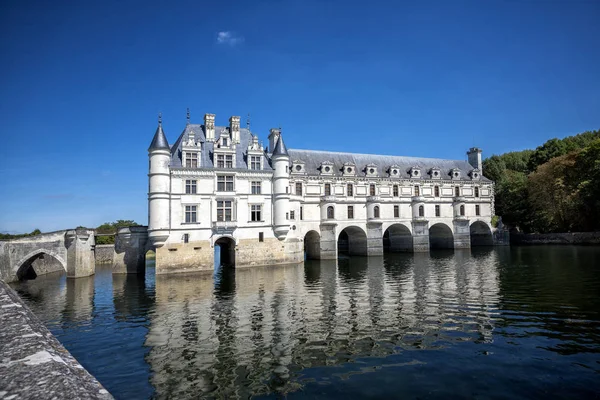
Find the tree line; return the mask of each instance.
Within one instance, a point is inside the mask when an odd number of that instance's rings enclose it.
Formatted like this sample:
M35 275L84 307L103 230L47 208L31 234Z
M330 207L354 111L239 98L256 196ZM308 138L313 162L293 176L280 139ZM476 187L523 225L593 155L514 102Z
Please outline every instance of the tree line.
M96 236L96 244L115 244L115 238L114 234L116 234L119 228L133 226L139 226L139 224L132 220L118 220L114 222L107 222L102 224L95 229L97 234L109 234L114 236Z
M541 233L588 231L600 231L600 130L589 131L562 139L550 139L534 150L526 150L491 156L483 161L484 176L495 181L495 214L502 217L503 223L511 228L529 233L533 232Z
M16 234L0 233L0 240L8 240L26 237L34 236L38 235L42 233L39 229L35 229L35 230L29 233L20 234Z

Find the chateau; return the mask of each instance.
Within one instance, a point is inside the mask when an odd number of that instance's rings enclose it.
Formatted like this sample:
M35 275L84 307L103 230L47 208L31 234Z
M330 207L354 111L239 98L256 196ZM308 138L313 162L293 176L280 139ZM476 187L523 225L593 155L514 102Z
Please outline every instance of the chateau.
M160 120L149 149L149 212L148 235L151 246L156 249L156 273L213 270L215 261L239 267L303 262L304 258L335 259L340 254L380 257L385 251L402 252L425 252L432 248L468 248L473 245L492 245L493 182L483 176L481 150L473 147L467 153L469 161L287 149L280 129L270 129L267 148L263 146L249 128L240 128L240 116L230 117L228 126L215 126L215 114L204 114L204 124L191 124L188 113L187 125L174 144L169 145Z

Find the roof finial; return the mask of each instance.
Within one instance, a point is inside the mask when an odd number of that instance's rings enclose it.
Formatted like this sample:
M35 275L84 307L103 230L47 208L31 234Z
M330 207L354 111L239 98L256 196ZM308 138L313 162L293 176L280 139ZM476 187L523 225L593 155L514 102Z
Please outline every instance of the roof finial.
M187 109L186 117L187 121L187 125L191 124L190 123L190 110L188 107Z
M162 125L162 113L159 112L158 117L158 124L161 125Z
M250 113L248 113L247 116L246 124L247 126L247 130L250 131Z

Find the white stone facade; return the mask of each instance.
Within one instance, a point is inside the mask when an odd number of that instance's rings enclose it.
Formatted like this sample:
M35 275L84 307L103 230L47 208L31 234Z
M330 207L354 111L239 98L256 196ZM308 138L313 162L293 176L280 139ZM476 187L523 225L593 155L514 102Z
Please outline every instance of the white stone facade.
M469 150L469 161L401 157L286 149L279 129L271 129L269 137L269 147L265 149L248 129L240 128L240 117L229 118L229 127L215 127L215 114L206 114L203 125L188 124L176 142L169 147L160 124L149 150L149 238L157 253L157 273L213 269L215 245L226 250L220 257L239 267L244 266L301 262L305 257L326 259L337 258L340 251L361 255L381 255L385 251L428 251L430 247L464 248L474 244L491 244L491 219L493 215L494 185L482 175L481 150L474 148Z

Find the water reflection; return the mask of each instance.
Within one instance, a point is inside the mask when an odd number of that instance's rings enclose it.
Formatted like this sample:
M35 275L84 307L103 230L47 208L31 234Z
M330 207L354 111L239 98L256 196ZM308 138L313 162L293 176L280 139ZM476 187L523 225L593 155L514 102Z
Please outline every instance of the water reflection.
M355 257L332 261L307 261L304 265L220 270L217 274L154 276L151 266L145 277L112 274L111 269L97 268L95 277L67 280L64 276L44 277L14 285L21 295L79 361L118 398L232 398L294 396L337 398L378 397L466 398L481 397L591 397L600 391L598 355L600 351L600 249L580 247L533 247L435 251L428 254L391 254L384 257Z
M156 276L156 309L145 345L152 348L147 359L154 373L152 379L158 397L188 397L198 393L218 397L245 397L259 394L293 392L302 386L301 371L311 368L351 363L362 357L384 357L408 349L435 349L466 340L481 342L491 341L497 310L499 284L494 251L479 255L476 263L468 251L434 255L396 255L366 258L357 257L336 261L309 261L303 266L272 267L230 270L224 269L214 283L210 275Z

